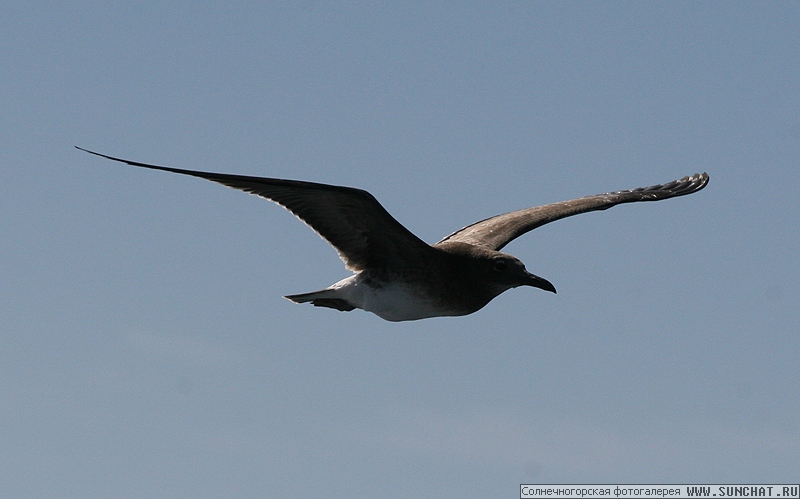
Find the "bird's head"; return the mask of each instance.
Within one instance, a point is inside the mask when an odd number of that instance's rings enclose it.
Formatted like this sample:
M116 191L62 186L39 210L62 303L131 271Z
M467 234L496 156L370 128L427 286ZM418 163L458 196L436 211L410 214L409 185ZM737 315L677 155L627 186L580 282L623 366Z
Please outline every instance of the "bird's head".
M467 267L473 271L470 278L490 285L493 290L492 296L495 296L509 289L521 286L531 286L555 293L556 289L549 281L527 271L524 264L517 258L511 255L480 246L457 242L447 242L438 243L436 247L452 255L472 261Z
M520 286L531 286L555 293L556 290L552 283L545 279L527 271L524 264L514 256L499 252L493 252L494 254L486 261L484 273L488 280L504 288L504 290Z

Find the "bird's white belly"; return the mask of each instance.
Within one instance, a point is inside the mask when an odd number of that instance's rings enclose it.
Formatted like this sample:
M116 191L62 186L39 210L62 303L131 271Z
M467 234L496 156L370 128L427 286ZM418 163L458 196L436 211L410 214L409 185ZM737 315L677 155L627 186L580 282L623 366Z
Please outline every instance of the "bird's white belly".
M439 316L460 315L436 306L430 298L406 283L396 282L386 284L379 287L374 287L366 283L364 278L360 274L356 274L334 284L330 288L336 290L336 295L346 300L356 307L375 314L388 321L406 321Z

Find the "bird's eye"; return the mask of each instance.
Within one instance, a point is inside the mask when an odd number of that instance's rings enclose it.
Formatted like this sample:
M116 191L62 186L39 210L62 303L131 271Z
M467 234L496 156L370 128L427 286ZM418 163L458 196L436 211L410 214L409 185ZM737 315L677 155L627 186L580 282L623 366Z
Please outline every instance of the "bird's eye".
M501 260L498 260L494 261L493 266L494 270L500 272L504 272L507 268L507 264L505 261Z

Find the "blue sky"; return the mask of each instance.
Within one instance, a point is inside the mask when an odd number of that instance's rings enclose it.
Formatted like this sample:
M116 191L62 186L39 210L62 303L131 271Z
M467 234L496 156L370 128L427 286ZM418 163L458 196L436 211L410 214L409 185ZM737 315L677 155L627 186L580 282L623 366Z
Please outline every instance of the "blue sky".
M797 187L800 183L800 6L796 3L549 3L541 2L431 3L7 2L0 5L0 214L0 492L12 497L515 497L520 483L780 483L795 480L800 466L800 343ZM538 229L504 248L558 288L557 296L527 287L506 292L474 315L395 324L360 311L347 313L293 304L280 296L320 289L348 275L333 249L292 216L269 202L201 180L117 164L77 151L73 145L135 160L185 168L315 181L365 188L402 223L430 243L471 222L507 211L596 193L661 183L706 170L712 182L698 195L577 216Z

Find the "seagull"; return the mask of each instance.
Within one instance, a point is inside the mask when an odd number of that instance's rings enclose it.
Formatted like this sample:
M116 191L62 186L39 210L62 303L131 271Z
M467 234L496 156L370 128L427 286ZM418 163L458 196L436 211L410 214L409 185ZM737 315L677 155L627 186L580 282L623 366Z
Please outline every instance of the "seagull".
M355 273L322 290L284 296L295 303L311 303L316 306L348 311L358 308L373 313L387 321L404 321L443 316L463 316L477 311L506 290L522 286L530 286L556 293L556 289L548 280L528 272L521 260L500 250L514 239L545 224L567 217L592 211L604 210L623 203L655 201L691 194L704 188L710 179L706 173L692 175L664 184L594 195L510 212L476 222L452 233L433 245L425 243L402 225L367 191L356 188L301 181L196 171L149 164L113 157L75 146L80 150L111 160L134 166L198 177L268 199L290 211L336 249L346 268Z

